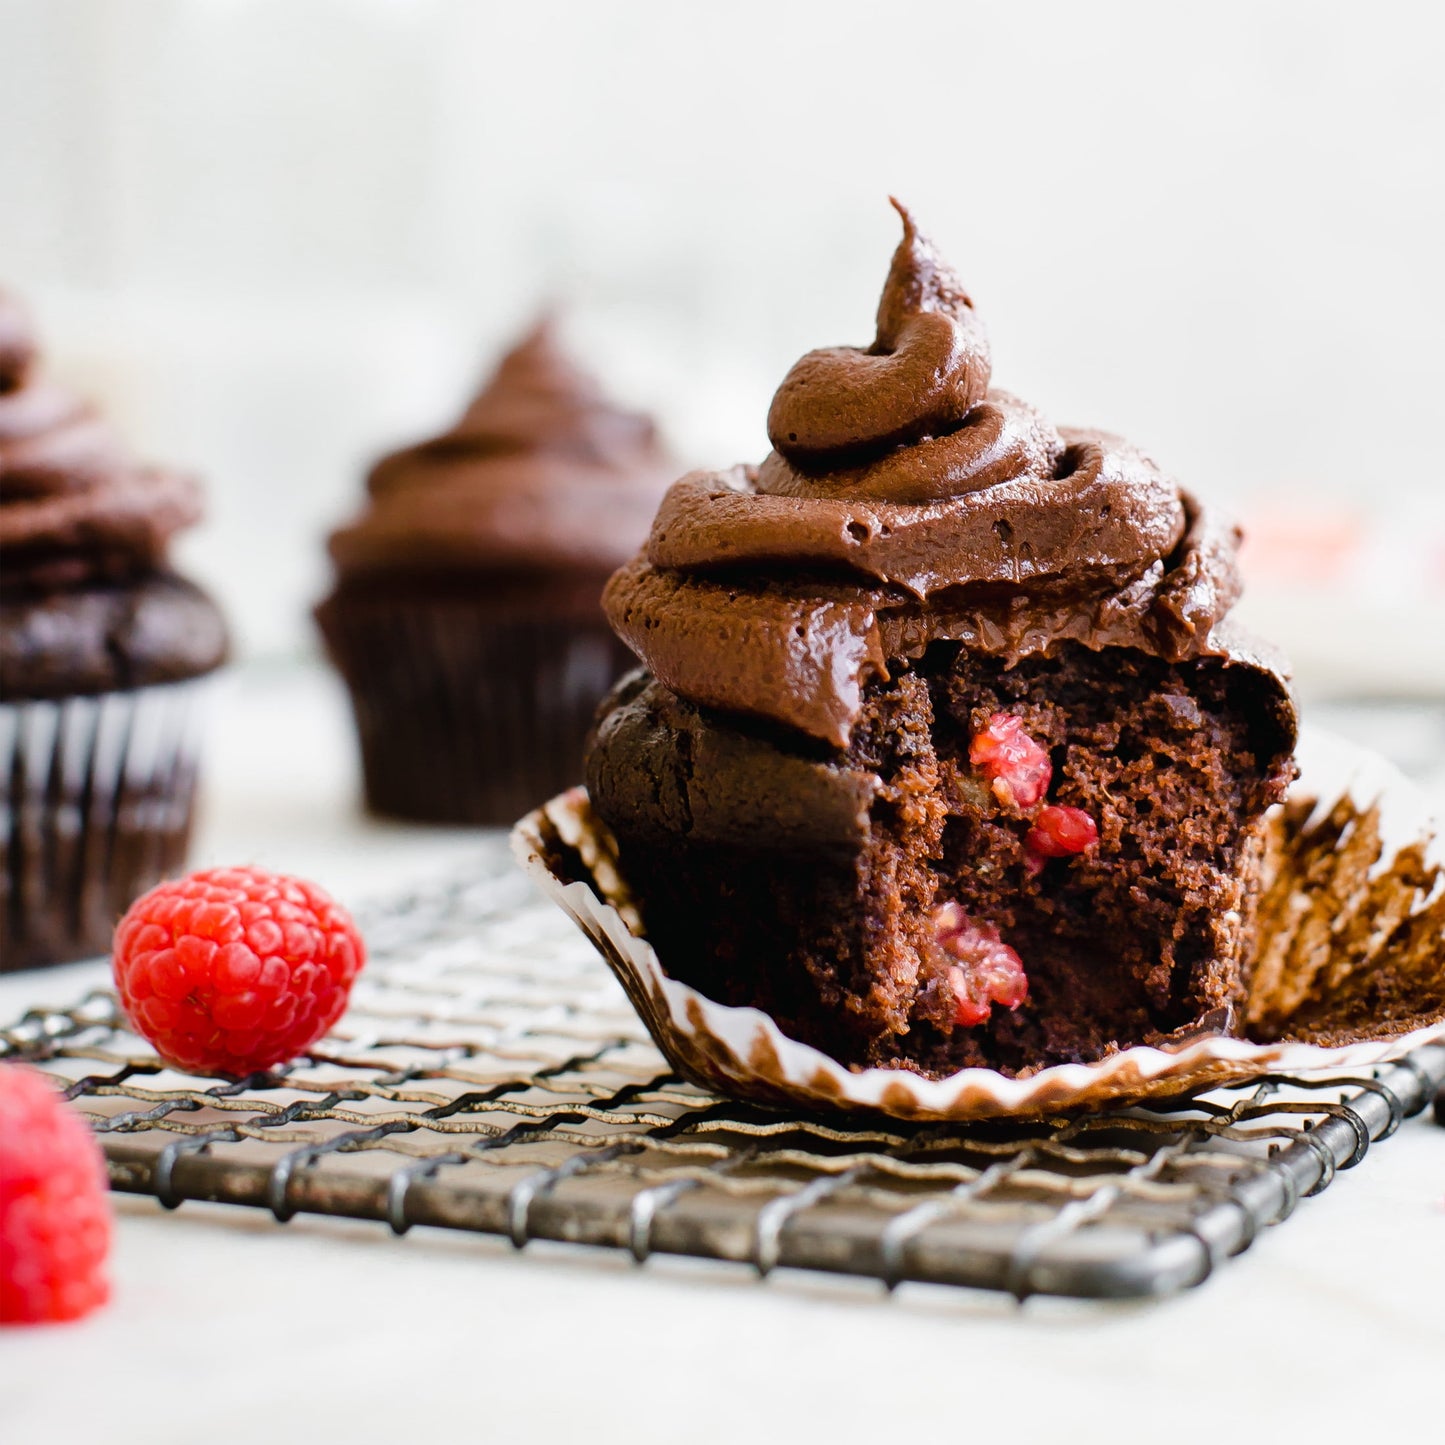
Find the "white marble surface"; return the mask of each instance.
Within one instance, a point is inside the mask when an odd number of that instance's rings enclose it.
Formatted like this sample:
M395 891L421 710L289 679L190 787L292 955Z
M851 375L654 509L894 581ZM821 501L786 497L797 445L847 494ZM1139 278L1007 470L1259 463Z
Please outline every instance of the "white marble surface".
M140 1198L117 1197L116 1295L106 1310L78 1326L7 1332L0 1339L0 1439L226 1445L260 1439L378 1442L462 1439L633 1442L970 1438L1207 1441L1247 1425L1249 1439L1384 1440L1389 1429L1438 1430L1445 1341L1445 1132L1418 1118L1201 1289L1164 1303L1093 1305L1035 1299L1023 1308L989 1295L908 1284L890 1299L875 1285L781 1272L763 1285L741 1268L656 1258L642 1268L611 1254L536 1243L519 1255L505 1241L418 1229L398 1240L380 1226L300 1216L283 1227L258 1211L189 1204L173 1215ZM254 672L234 681L216 735L197 860L248 860L312 875L350 903L464 861L481 847L476 834L385 826L363 820L352 802L353 761L343 702L321 673ZM92 964L0 982L0 1013L9 1018L31 1003L65 1003L104 972Z

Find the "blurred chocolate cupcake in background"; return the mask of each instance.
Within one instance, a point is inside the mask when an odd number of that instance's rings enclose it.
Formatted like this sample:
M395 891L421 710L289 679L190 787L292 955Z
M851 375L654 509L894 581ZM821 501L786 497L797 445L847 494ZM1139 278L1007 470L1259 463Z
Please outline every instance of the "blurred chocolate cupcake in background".
M14 298L0 292L0 852L0 890L4 914L0 969L13 970L107 952L115 920L136 897L182 864L191 830L202 679L223 662L227 647L225 623L210 597L167 566L169 539L201 516L200 490L192 477L136 463L93 407L43 376L28 315Z
M633 658L607 625L599 600L609 574L637 551L663 492L677 474L650 418L615 406L563 350L553 321L544 318L501 362L491 380L448 433L384 457L370 472L363 513L329 539L338 581L315 612L331 657L349 686L359 736L367 803L376 812L420 821L488 825L509 824L539 801L582 778L582 748L596 705Z

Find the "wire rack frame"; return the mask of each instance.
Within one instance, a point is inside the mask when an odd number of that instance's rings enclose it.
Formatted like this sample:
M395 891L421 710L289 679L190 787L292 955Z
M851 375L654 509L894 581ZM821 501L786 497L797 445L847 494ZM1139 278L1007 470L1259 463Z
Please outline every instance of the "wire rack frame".
M272 1072L224 1081L176 1074L125 1028L112 994L97 991L69 1009L34 1010L0 1033L0 1058L24 1059L57 1077L100 1135L114 1189L154 1197L169 1209L197 1199L267 1209L283 1221L302 1211L383 1221L399 1234L418 1224L504 1235L520 1248L539 1238L628 1250L639 1263L655 1252L738 1261L765 1275L780 1266L872 1277L891 1287L909 1279L1033 1295L1153 1297L1197 1285L1391 1134L1445 1085L1445 1047L1429 1047L1367 1076L1319 1079L1271 1076L1251 1085L1129 1110L967 1127L797 1117L717 1098L672 1075L591 947L491 852L472 874L393 900L362 918L372 955L343 1023L310 1054Z

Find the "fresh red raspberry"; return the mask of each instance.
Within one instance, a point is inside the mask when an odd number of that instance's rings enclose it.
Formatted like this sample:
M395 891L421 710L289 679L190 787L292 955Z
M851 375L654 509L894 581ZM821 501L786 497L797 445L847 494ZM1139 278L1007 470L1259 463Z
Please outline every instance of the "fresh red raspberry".
M111 1235L105 1164L95 1140L85 1123L44 1076L28 1068L0 1065L0 1324L52 1322L78 1319L107 1300L110 1286L106 1264Z
M1043 866L1044 860L1081 853L1098 842L1098 829L1092 817L1082 809L1060 805L1047 805L1040 810L1024 840L1025 849L1031 871L1036 872Z
M949 965L948 974L955 996L955 1024L971 1028L989 1019L994 1003L1014 1011L1027 999L1028 983L1019 953L1003 942L995 925L974 920L955 901L938 906L932 917L934 934L940 947L957 962Z
M254 868L226 868L201 871L160 885L134 902L119 924L114 938L113 967L117 989L129 1020L166 1061L188 1071L246 1074L292 1058L318 1041L344 1012L352 982L365 961L364 944L348 914L315 884Z
M1024 731L1022 720L1015 715L999 712L991 716L985 728L972 737L969 750L969 762L990 780L994 794L1006 806L1014 806L1022 810L1030 809L1044 797L1051 779L1052 767L1048 752Z

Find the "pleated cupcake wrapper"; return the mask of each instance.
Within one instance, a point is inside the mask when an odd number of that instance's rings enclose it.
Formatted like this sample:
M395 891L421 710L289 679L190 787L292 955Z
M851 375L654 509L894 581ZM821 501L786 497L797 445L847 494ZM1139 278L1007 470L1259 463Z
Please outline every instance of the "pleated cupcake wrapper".
M497 616L483 604L417 602L402 604L348 600L323 607L321 620L331 651L348 683L359 736L368 803L376 811L425 821L502 825L581 776L583 743L597 704L628 662L604 620L541 619L515 611Z
M1300 1035L1266 1043L1211 1034L1175 1048L1136 1047L1120 1050L1094 1063L1048 1066L1016 1078L974 1067L935 1081L894 1069L852 1070L785 1034L758 1009L724 1006L668 976L645 937L610 836L579 788L556 797L515 825L513 852L542 889L572 918L602 954L672 1067L698 1085L738 1099L794 1108L874 1111L901 1118L948 1121L1043 1115L1190 1093L1275 1073L1358 1071L1396 1058L1425 1043L1445 1039L1445 848L1421 792L1379 757L1326 735L1309 732L1300 745L1301 778L1272 824L1271 874L1261 912L1271 932L1262 939L1269 972L1250 999L1249 1016L1299 1021ZM1312 1013L1299 1007L1332 983L1350 1001L1387 965L1405 972L1367 1025L1332 1024L1327 992ZM1309 1040L1350 1035L1329 1047Z
M5 971L107 952L114 923L134 898L183 865L190 832L198 756L211 679L50 701L0 702L0 848L0 892L5 900L0 965Z

